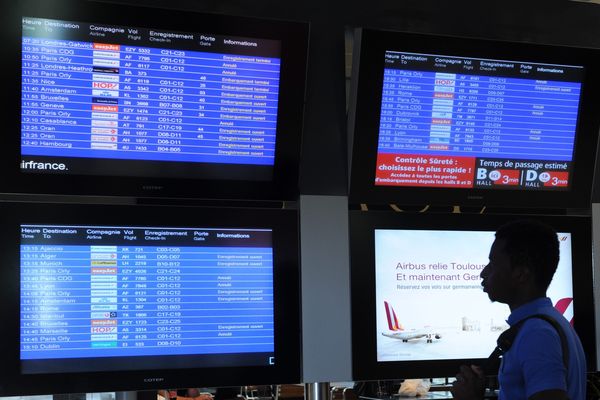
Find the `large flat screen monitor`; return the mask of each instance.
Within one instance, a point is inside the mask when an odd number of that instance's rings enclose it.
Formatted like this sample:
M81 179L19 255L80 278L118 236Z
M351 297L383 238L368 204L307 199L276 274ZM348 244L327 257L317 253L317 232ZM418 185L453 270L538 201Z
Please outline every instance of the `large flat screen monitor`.
M358 30L356 39L350 119L354 142L352 155L350 196L353 202L370 203L502 205L533 207L589 207L600 118L596 110L600 105L597 94L600 86L598 50L589 49L368 30Z
M455 376L461 364L483 364L494 348L498 337L508 327L506 320L511 311L506 304L491 303L481 286L480 273L486 265L495 230L504 222L523 217L515 215L458 215L452 214L408 215L373 212L352 212L350 222L351 241L353 370L355 380L394 378ZM590 218L558 216L546 217L537 216L532 218L548 223L557 230L560 244L560 263L547 293L553 303L574 326L584 345L590 370L595 369L595 334L593 297L591 223Z
M54 0L43 4L35 1L23 1L5 16L5 77L11 88L8 102L3 110L6 132L2 140L3 169L9 179L0 190L14 192L282 199L293 198L297 191L299 150L302 128L308 33L308 24L267 20L90 2Z
M0 310L4 320L0 348L4 358L0 368L0 395L10 395L125 390L173 387L226 386L250 384L293 383L300 381L299 285L297 211L248 209L211 209L132 206L32 204L0 203L1 276L4 288L0 296Z

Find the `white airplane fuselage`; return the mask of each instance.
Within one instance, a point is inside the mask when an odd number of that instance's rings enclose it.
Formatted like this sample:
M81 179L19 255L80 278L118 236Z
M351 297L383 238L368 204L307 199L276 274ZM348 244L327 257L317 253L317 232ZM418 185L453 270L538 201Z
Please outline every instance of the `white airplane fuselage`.
M403 342L407 342L410 340L416 339L427 338L427 343L433 343L433 338L437 339L441 339L441 335L438 333L418 331L410 331L408 332L381 333L384 336L389 337L395 339L402 340Z

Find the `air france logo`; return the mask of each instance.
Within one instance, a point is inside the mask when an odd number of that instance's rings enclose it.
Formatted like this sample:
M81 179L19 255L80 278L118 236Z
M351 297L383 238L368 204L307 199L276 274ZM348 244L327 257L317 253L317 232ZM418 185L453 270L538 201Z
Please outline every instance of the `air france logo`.
M68 167L64 163L42 162L32 161L34 160L27 161L23 160L20 164L21 170L39 170L62 171L68 171Z

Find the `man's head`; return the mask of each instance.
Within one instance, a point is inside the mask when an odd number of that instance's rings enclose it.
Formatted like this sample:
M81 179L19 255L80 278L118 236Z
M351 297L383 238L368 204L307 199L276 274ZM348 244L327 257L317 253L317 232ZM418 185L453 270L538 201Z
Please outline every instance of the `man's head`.
M556 232L550 227L534 220L519 220L502 225L496 232L496 239L492 246L489 257L490 261L481 273L484 288L491 300L511 304L523 293L545 293L557 268L559 257L559 244Z

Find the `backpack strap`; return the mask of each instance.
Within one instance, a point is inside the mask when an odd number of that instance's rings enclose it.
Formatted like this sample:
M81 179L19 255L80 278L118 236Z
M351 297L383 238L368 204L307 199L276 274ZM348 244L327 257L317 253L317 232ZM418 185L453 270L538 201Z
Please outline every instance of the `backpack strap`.
M566 336L560 324L553 317L543 314L536 314L525 318L502 333L497 340L497 345L484 364L483 368L486 375L495 375L499 371L500 359L504 353L508 351L512 345L524 322L532 318L537 318L545 320L553 326L557 332L560 338L564 366L568 371L569 357L569 351Z

